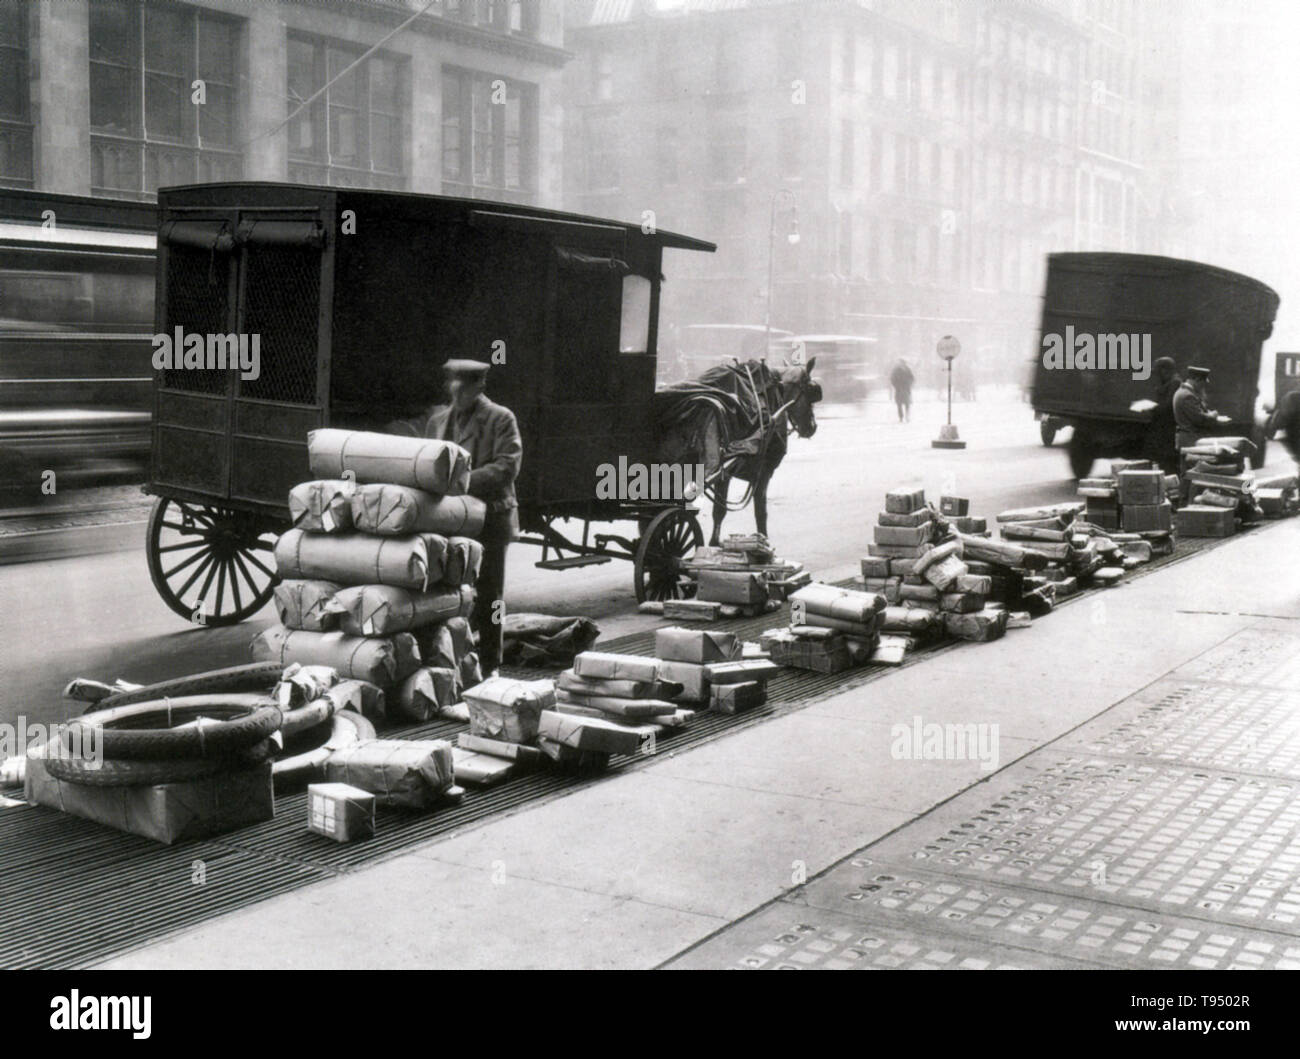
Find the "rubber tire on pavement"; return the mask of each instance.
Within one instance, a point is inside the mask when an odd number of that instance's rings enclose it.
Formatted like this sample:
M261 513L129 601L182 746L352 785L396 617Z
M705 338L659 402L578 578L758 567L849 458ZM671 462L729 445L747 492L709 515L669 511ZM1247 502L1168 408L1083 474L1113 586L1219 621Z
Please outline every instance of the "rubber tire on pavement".
M99 746L104 758L116 761L159 761L220 757L259 743L280 728L284 714L268 697L252 694L194 696L138 703L86 714L68 723L61 733L64 748L70 752L79 744L85 746L89 738L84 728L92 724L101 728ZM146 718L181 724L199 717L224 717L202 727L123 727Z
M265 738L259 743L223 757L165 761L118 761L106 759L97 764L80 759L58 755L45 757L42 762L50 775L62 781L92 787L151 786L160 784L193 781L222 773L240 771L268 760L278 750L275 741Z
M276 662L257 662L219 669L155 683L131 691L121 692L107 697L85 712L90 712L135 703L171 697L217 692L250 691L269 691L280 678L285 666Z

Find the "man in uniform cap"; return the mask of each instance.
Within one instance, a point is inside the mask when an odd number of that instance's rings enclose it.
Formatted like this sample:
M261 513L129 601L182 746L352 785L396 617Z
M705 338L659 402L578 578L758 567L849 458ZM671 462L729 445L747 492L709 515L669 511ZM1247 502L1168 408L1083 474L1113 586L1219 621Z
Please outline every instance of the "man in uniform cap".
M487 514L482 536L483 554L471 623L478 635L480 664L485 678L501 665L503 609L496 601L504 599L505 556L508 544L518 536L519 526L514 483L521 467L523 448L515 414L487 398L484 393L488 364L477 360L451 359L444 366L451 404L434 406L426 416L389 425L392 432L453 441L468 451L471 463L468 493L486 502Z
M1210 372L1208 368L1193 366L1188 368L1188 378L1173 396L1173 410L1176 427L1176 445L1180 449L1194 445L1199 438L1211 434L1226 421L1206 405L1205 400Z

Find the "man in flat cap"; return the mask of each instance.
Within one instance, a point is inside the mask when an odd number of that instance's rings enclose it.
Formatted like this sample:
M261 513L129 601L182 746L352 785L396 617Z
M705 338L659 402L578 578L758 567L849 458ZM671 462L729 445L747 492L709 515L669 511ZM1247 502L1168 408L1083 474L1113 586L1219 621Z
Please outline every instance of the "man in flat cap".
M434 406L426 417L390 424L390 431L456 442L470 453L471 465L468 493L486 502L487 514L482 536L483 554L471 623L479 638L479 660L485 678L501 666L504 608L496 603L504 598L505 555L508 544L518 536L519 524L514 483L521 467L523 448L516 417L509 409L486 398L484 391L489 364L477 360L449 359L444 367L451 404Z
M1208 368L1193 366L1188 368L1188 378L1173 396L1173 410L1176 427L1176 444L1180 450L1194 445L1199 438L1210 435L1221 428L1226 419L1207 407L1205 401L1210 373Z

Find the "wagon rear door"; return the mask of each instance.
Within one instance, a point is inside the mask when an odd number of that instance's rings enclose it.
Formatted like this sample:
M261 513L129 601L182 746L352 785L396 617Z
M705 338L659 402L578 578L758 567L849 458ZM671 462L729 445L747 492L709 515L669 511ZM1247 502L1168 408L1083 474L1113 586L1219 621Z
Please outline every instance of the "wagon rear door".
M288 488L307 477L306 433L322 423L327 363L331 267L325 234L316 209L225 209L190 210L182 219L165 220L160 234L161 272L159 327L174 343L198 335L204 346L205 364L212 364L210 349L230 353L232 339L245 353L240 368L186 367L177 348L175 365L160 372L156 387L152 481L160 490L210 501L235 500L242 506L285 508Z

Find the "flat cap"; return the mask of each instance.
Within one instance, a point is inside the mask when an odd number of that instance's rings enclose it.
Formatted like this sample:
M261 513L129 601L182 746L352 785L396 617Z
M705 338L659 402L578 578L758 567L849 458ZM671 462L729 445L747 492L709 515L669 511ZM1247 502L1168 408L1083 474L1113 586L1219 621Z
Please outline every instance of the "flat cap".
M489 369L490 365L485 362L469 359L451 359L444 364L444 371L449 374L467 375L471 376L484 375Z
M1197 378L1208 379L1210 375L1210 369L1204 367L1194 366L1190 366L1187 371L1189 378Z

